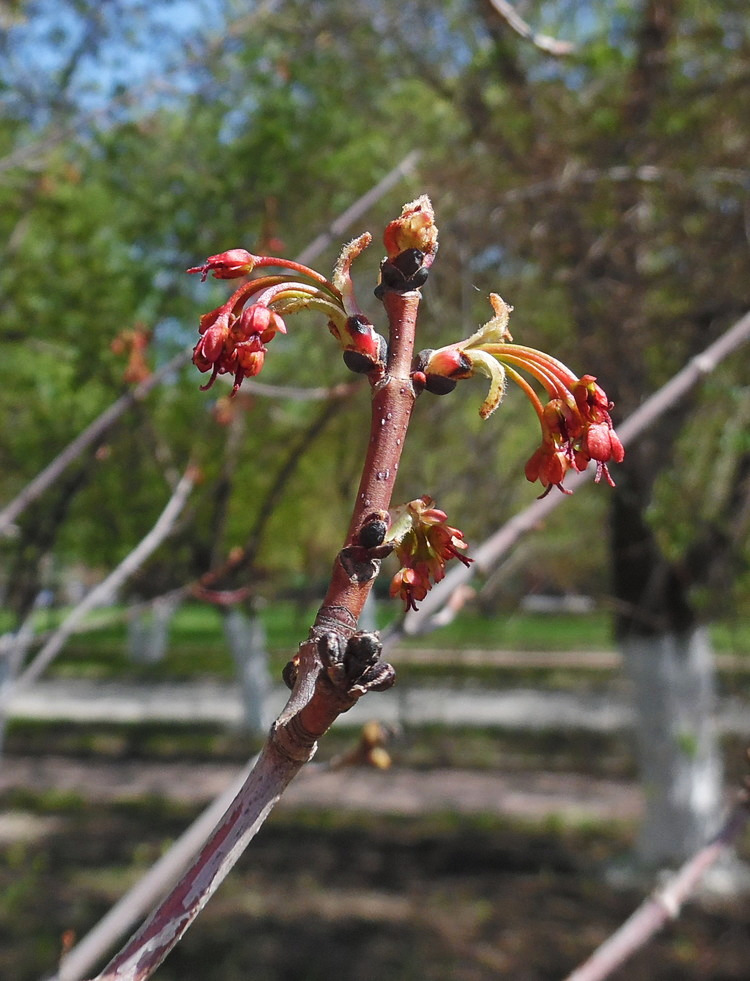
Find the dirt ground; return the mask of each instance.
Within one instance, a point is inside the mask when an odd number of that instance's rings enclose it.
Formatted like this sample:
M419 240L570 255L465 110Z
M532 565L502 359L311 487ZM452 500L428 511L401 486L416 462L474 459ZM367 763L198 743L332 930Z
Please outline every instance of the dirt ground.
M368 768L349 768L335 771L313 763L290 785L279 806L283 808L343 808L383 814L412 815L441 811L463 814L494 814L536 820L552 817L567 821L634 820L642 809L642 793L635 783L568 773L535 771L508 773L446 768L419 770L395 767L385 771ZM225 788L240 768L226 763L79 759L66 756L7 756L0 767L0 794L19 788L81 794L88 800L99 802L135 799L150 795L184 803L206 803ZM0 839L2 835L2 818L0 814Z
M155 981L417 981L495 981L560 981L641 903L644 889L612 887L607 872L626 857L642 798L634 784L567 773L513 773L395 768L388 770L311 771L292 785L285 799L222 888L155 977ZM65 930L84 934L237 770L229 764L83 760L32 756L6 758L0 780L0 800L13 804L0 823L0 979L36 981L54 965ZM750 975L750 898L689 905L682 917L614 977L618 981L746 981ZM53 803L42 813L19 813L20 787L49 791Z

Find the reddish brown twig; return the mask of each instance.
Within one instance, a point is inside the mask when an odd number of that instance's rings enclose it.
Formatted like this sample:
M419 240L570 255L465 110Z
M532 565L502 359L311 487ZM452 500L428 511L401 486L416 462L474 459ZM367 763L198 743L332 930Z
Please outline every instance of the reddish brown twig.
M386 292L383 299L389 319L390 347L385 373L372 372L373 398L370 437L365 464L345 544L334 563L330 586L309 636L290 665L286 677L295 684L289 701L274 725L254 769L187 873L98 977L100 981L146 981L191 924L255 834L290 781L315 752L318 738L324 734L339 714L350 709L365 692L389 687L393 680L393 669L378 660L379 645L374 635L356 633L358 618L378 571L379 559L358 542L359 531L368 514L388 510L415 396L409 375L420 294L416 291L401 294Z

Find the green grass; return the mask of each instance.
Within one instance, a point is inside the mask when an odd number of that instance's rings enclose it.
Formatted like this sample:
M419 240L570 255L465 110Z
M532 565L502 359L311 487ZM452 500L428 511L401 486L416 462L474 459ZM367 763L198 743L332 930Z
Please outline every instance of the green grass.
M584 651L610 648L613 644L609 617L605 613L575 614L531 614L518 612L500 613L492 617L473 612L464 612L449 625L429 634L406 642L417 647L456 648L470 648L555 651L577 650Z
M219 611L204 604L189 603L179 609L171 626L168 656L157 665L135 665L126 654L126 627L122 622L73 636L52 666L47 676L88 678L97 680L118 679L138 681L187 680L203 677L228 680L235 677L235 669L223 635ZM464 612L451 624L432 633L402 641L404 647L536 651L588 651L614 648L610 617L604 611L585 614L535 614L511 611L489 616L473 610ZM304 638L315 615L317 605L282 601L268 604L261 612L271 656L271 670L275 677ZM488 682L498 674L479 667L460 666L460 657L457 666L403 665L400 677L419 683L425 679L443 680L456 677ZM738 620L717 625L713 630L717 650L741 654L750 653L750 621ZM62 614L44 613L39 616L38 630L50 630ZM395 613L393 605L383 601L378 609L382 628ZM560 683L559 677L543 675L521 679L526 683Z

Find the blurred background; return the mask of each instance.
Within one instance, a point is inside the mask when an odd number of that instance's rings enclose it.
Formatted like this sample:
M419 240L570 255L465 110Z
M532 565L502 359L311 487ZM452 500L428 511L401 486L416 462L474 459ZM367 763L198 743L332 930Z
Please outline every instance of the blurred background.
M189 359L200 315L224 301L232 286L183 272L226 248L301 257L328 276L343 242L369 229L376 242L354 267L359 301L383 330L376 285L382 229L407 200L428 192L436 209L441 245L420 312L421 349L465 338L489 317L491 290L512 304L514 341L547 350L580 374L594 374L614 401L615 426L746 315L750 306L750 27L745 0L451 1L4 0L0 5L0 418L0 803L0 975L16 981L46 977L254 752L283 697L279 672L307 633L343 537L368 435L368 389L346 370L321 319L300 314L273 344L263 372L230 403L222 383L206 393ZM457 615L393 646L398 685L338 722L319 750L320 768L303 777L157 978L256 979L562 979L641 899L655 869L678 864L706 839L743 772L750 662L750 393L747 349L738 342L727 358L702 364L702 376L631 442L613 488L584 486L474 579ZM538 442L538 421L517 390L487 423L478 418L483 383L468 380L447 398L419 398L396 490L397 503L429 493L475 547L536 499L522 469ZM619 977L746 979L750 950L743 843L706 898ZM353 755L370 769L331 767L373 716L383 731ZM402 615L379 581L369 623L392 628ZM178 496L166 537L129 566L123 565ZM219 606L194 584L216 569L210 584L233 601ZM180 481L189 465L198 469L194 487Z

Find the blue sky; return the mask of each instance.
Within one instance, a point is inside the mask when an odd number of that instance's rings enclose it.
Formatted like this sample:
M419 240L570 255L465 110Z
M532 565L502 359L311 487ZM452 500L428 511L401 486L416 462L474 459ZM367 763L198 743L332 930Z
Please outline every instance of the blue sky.
M220 36L225 16L226 0L99 0L92 0L90 7L99 39L80 59L68 83L66 94L77 108L90 112L106 107L114 95L123 90L143 91L143 98L164 97L169 88L185 91L194 86L196 73L190 70L190 52L194 65L207 40ZM1 99L7 109L16 113L55 101L59 94L59 78L72 54L85 39L89 20L77 13L73 5L65 0L32 0L23 7L27 19L11 27L0 42L1 76L4 83ZM36 123L44 124L46 112L37 109Z

